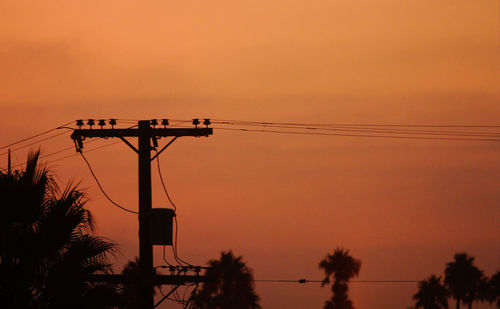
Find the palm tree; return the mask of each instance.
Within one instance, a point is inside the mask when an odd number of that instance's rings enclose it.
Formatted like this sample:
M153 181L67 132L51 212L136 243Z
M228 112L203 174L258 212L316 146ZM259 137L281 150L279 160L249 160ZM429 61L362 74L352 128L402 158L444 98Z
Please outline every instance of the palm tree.
M94 221L89 211L84 208L86 201L84 193L70 183L61 193L49 169L39 164L39 151L29 153L25 170L12 173L0 172L0 303L6 308L106 308L118 302L116 287L108 284L97 284L86 281L86 276L95 273L109 273L111 268L106 255L115 252L115 246L112 242L89 234L94 230Z
M474 301L478 300L479 288L481 281L483 277L483 273L474 264L474 257L470 257L465 253L457 253L454 257L454 261L447 264L445 271L445 283L450 293L456 300L456 308L459 309L462 301L467 304L471 308Z
M124 308L141 308L140 289L140 283L142 274L139 265L139 259L137 256L135 259L128 262L124 267L122 273L124 277L123 288L123 293ZM153 276L157 275L156 267L153 271ZM156 285L157 288L161 287L161 285ZM156 291L153 292L156 294Z
M441 277L436 277L435 275L431 275L427 280L421 281L419 283L419 290L413 297L414 300L416 300L415 308L433 309L437 309L448 308L448 304L447 300L448 296L448 292L445 286L441 282Z
M326 258L319 263L319 268L325 271L326 276L322 283L322 286L329 284L332 276L334 280L332 287L333 294L332 299L326 302L324 308L327 309L354 309L353 305L347 294L348 290L348 283L350 279L358 275L361 265L361 261L355 259L349 255L349 251L341 248L337 248L332 255L328 254Z
M207 280L203 285L199 292L196 293L193 298L193 308L198 309L256 309L261 308L258 303L259 299L254 290L254 281L252 272L242 260L242 257L237 257L230 251L221 253L220 260L213 260L209 261L209 268L207 272Z
M500 308L500 271L498 271L490 278L489 282L490 292L488 300L491 303L496 302L497 309L498 308Z

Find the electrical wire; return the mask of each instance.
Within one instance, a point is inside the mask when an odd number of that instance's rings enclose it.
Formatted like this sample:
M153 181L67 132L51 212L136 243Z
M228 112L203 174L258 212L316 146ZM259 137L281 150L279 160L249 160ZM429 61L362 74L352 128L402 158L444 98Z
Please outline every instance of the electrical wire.
M175 212L177 208L175 204L172 200L169 194L164 181L161 170L159 157L157 149L155 148L156 155L157 169L161 184L162 184L163 190L168 200L173 207L174 211ZM174 242L172 246L172 250L174 258L179 265L183 265L181 260L178 258L177 253L176 246L177 248L177 236L178 232L177 221L176 215L174 218L175 230Z
M466 138L452 138L425 136L404 136L384 135L362 134L352 134L330 133L311 132L291 131L259 129L228 128L215 127L220 130L235 131L251 132L272 133L283 134L306 135L329 136L358 137L375 138L409 139L430 140L438 140L471 141L498 142L500 142L500 138L498 139L488 139Z
M48 154L42 155L38 158L40 159L43 159L69 150L73 150L74 148L74 146L70 146L56 151ZM50 161L45 162L48 163L49 163L57 161L77 155L75 152L74 154L61 158ZM25 164L26 163L18 163L11 166L13 168L21 166ZM103 148L105 147L101 146L90 150L86 152L89 152L98 149ZM91 140L84 143L87 145L93 142L95 142L95 140Z
M87 153L104 148L120 143L121 143L121 141L117 141L115 142L109 143L98 147L87 150L86 153ZM74 157L78 155L79 154L75 153L70 155L56 159L44 162L47 164L48 164L59 161L69 158ZM89 142L90 144L90 141Z
M500 126L494 125L426 125L392 124L387 125L375 124L322 124L279 122L236 121L232 120L213 120L214 124L234 126L236 128L219 127L219 129L227 130L289 134L324 135L359 137L395 138L412 139L449 140L478 141L484 141L495 142L500 141L500 132L471 131L455 130L461 128L488 129L499 128ZM266 129L249 129L244 127L262 127ZM335 131L340 133L329 133L320 131ZM348 134L339 132L352 132L361 134ZM446 130L437 130L433 128L446 128Z
M188 298L188 302L185 306L184 309L186 309L191 308L193 303L192 302L193 299L196 294L197 288L198 290L199 285L200 284L196 283L195 287L191 293L191 295L189 299Z
M40 156L40 159L52 156L65 151L74 149L74 146L70 146L54 152ZM94 148L90 149L85 152L90 152L107 147L111 146L115 144L121 143L121 141L118 141L110 143ZM78 154L74 154L70 155L46 162L46 163L50 163L62 160L76 156ZM99 141L96 139L91 139L93 140L84 141L84 144L87 145L94 142ZM12 165L12 167L16 167L21 166L25 163L17 163L19 164ZM135 125L126 128L129 129L134 127L137 125ZM68 128L71 129L73 128Z
M192 264L188 262L185 261L178 256L178 223L177 216L175 216L174 219L175 231L174 242L172 246L172 250L175 260L181 265L185 264L191 266L192 266ZM162 184L163 190L168 200L176 212L177 208L177 207L171 198L164 181L161 170L160 163L159 155L156 156L157 168L158 172L161 184ZM158 155L158 152L156 148L155 150Z
M211 123L236 124L254 124L277 125L284 125L307 126L359 126L382 127L411 127L434 128L500 128L500 125L459 125L453 124L449 125L437 124L439 125L431 124L368 124L364 124L360 123L356 124L350 123L304 123L282 122L271 122L251 121L233 120L229 120L213 119Z
M175 236L174 245L172 246L173 250L176 260L189 266L194 266L190 263L185 261L178 256L178 224L177 217L174 217L175 231Z
M89 162L84 155L83 152L80 152L80 154L84 160L87 165L89 169L99 188L103 194L112 204L125 211L131 213L136 214L140 214L137 212L132 210L126 209L128 208L123 207L112 200L107 194L102 187L91 166Z
M23 139L17 141L0 147L0 150L3 149L19 144L32 139L46 134L62 128L67 125L72 123L74 121L71 121L55 128L50 129L42 132Z
M320 283L324 281L322 280L317 280L299 279L295 280L291 279L256 279L253 281L258 282L280 283ZM419 280L351 280L348 282L357 283L417 283L421 281Z
M163 190L168 200L173 207L174 211L178 210L175 204L172 200L169 194L164 181L161 170L160 166L160 162L158 152L156 148L155 147L156 155L157 153L156 158L158 173L160 179L161 185L162 183Z
M269 128L292 129L323 131L351 132L374 133L394 134L427 135L460 136L487 137L495 137L500 138L500 132L488 132L466 131L454 131L432 130L399 129L391 128L368 127L348 126L322 127L300 126L279 125L257 124L246 124L239 126L262 127Z
M15 151L23 149L36 144L46 141L59 136L62 135L67 134L67 132L61 132L56 134L42 139L28 144L23 146L18 147L11 150L11 152L15 152ZM0 153L0 157L9 153L9 151L5 151L7 152Z

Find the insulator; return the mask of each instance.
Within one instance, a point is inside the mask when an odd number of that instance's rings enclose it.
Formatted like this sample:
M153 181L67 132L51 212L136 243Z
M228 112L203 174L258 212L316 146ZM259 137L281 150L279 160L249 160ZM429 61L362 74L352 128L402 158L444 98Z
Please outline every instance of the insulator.
M109 123L112 127L113 126L117 124L116 119L109 119Z
M104 119L100 119L98 123L98 124L101 128L106 125L106 123Z
M162 123L160 123L164 126L168 126L169 124L169 123L168 119L162 119Z
M88 119L87 126L88 124L91 128L94 124L95 126L95 122L94 119Z
M77 120L76 123L77 126L81 128L81 126L85 125L84 124L83 120Z
M200 122L198 118L194 118L196 119L193 119L192 124L196 126L195 127L200 124Z
M151 125L154 126L158 125L158 123L156 119L152 119L151 121Z
M211 124L210 119L204 119L204 120L203 124L207 126L207 127Z

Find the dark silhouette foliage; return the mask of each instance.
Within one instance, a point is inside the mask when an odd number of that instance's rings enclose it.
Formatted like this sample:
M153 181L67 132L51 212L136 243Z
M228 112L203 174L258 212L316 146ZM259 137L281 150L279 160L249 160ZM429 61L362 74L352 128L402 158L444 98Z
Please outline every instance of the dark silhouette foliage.
M207 272L207 280L198 292L193 297L192 308L199 309L256 309L261 308L258 303L259 299L254 290L254 281L252 272L242 260L242 257L237 257L230 251L226 252L222 252L219 260L212 260L208 262L209 268Z
M84 193L75 186L70 184L61 192L48 169L39 164L39 152L33 152L28 155L26 170L10 173L0 172L0 302L4 308L109 308L119 303L119 296L114 285L90 283L85 279L87 275L97 273L108 273L112 270L106 256L115 251L115 244L106 240L92 235L94 222L90 212L84 208L86 201Z
M460 308L460 303L468 304L470 309L474 301L480 300L481 283L484 277L483 272L474 265L474 257L469 256L465 253L457 253L454 257L454 261L447 264L445 271L445 283L451 295L456 301L456 309Z
M361 265L361 261L355 259L349 255L349 251L341 248L337 248L332 255L328 254L326 258L319 263L319 268L325 271L326 276L322 283L322 286L330 283L332 276L333 278L332 290L333 294L332 299L326 302L324 308L327 309L354 309L352 302L348 296L348 283L350 279L358 275Z
M480 269L474 265L474 258L464 253L457 253L454 257L454 261L447 263L445 270L444 288L440 281L441 277L437 277L433 275L426 280L419 282L419 292L412 297L418 302L416 308L422 307L425 308L445 308L445 298L452 297L456 300L456 309L460 308L461 304L465 304L470 309L475 302L487 302L491 304L496 302L498 308L500 308L500 272L498 272L490 278L486 277Z
M418 283L419 288L418 292L413 296L413 299L416 300L415 308L432 309L439 309L448 308L448 292L445 286L441 282L441 278L434 275L431 275L427 280L421 281Z
M124 300L124 308L141 308L140 289L140 283L142 276L139 264L139 259L136 257L133 261L129 261L124 267L122 271L122 275L124 276L123 289L122 291ZM152 274L156 276L157 272L155 268Z
M488 285L488 302L493 303L495 303L498 309L499 308L500 309L500 271L497 271L490 279Z

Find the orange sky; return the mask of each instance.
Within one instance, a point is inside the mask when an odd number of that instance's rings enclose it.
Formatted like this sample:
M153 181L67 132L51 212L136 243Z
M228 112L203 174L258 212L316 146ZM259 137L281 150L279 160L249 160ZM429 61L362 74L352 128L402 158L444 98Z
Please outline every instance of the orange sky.
M0 124L0 140L2 145L78 118L127 118L131 119L208 117L219 119L324 123L500 124L500 41L499 2L459 0L301 1L9 1L0 1L0 110L4 116ZM321 279L316 263L337 246L346 247L363 262L359 280L405 279L422 279L433 272L440 274L455 252L466 250L489 275L500 268L499 145L495 143L451 142L373 139L342 137L278 135L215 130L212 138L183 138L175 142L162 157L162 166L171 194L178 205L181 257L199 265L229 248L244 256L259 279ZM137 219L112 207L97 190L81 158L75 157L51 164L61 181L73 179L88 189L100 233L121 243L120 265L137 254ZM126 207L136 207L137 170L135 154L123 144L87 154L108 193ZM320 308L331 292L314 284L307 285L258 283L257 288L264 308ZM358 309L379 308L406 308L416 290L416 284L352 284L352 297ZM72 145L69 137L60 137L42 145L45 154ZM155 207L167 206L154 169L153 191ZM14 165L26 159L24 151L13 153ZM7 166L4 155L0 167Z

